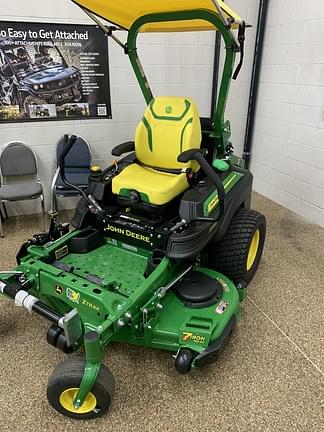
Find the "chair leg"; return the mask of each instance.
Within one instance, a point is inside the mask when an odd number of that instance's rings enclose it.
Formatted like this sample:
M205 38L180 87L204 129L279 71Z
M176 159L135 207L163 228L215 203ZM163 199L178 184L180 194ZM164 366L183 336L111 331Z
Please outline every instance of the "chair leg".
M41 203L42 215L42 230L44 233L46 229L45 224L45 209L44 196L42 193L40 196Z
M54 214L55 213L57 213L57 206L58 208L57 201L57 197L55 192L54 191L53 199L52 204L53 202L53 206L52 206Z
M0 223L0 237L3 238L4 236L2 224L2 214L1 212ZM1 206L1 201L0 204Z
M5 218L8 219L8 215L5 203L3 201L2 205L4 210Z
M4 204L0 198L0 237L3 238L4 236L2 221L3 223L5 220L5 216L3 215L1 209L3 205L4 208Z
M59 173L59 168L57 168L52 181L51 188L51 199L50 210L50 214L57 214L57 206L56 187L56 183Z

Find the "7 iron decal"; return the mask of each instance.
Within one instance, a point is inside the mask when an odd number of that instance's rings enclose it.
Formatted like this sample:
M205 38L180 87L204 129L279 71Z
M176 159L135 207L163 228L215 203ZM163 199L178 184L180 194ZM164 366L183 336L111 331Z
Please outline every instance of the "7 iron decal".
M191 332L182 332L181 339L181 340L185 342L189 342L204 343L206 339L206 337L204 336L198 335Z

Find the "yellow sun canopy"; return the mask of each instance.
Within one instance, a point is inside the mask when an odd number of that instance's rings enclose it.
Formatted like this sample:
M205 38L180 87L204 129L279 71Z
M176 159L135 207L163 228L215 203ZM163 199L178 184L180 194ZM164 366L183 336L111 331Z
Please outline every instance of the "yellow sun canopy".
M110 22L127 30L129 30L134 22L141 16L154 13L160 13L182 11L188 11L196 9L203 9L212 11L219 14L219 11L215 4L219 5L221 13L225 20L229 18L233 21L232 28L236 28L243 20L221 0L71 0L88 11ZM216 30L209 22L201 20L185 20L183 21L175 21L152 23L144 25L140 31L145 32L187 31Z

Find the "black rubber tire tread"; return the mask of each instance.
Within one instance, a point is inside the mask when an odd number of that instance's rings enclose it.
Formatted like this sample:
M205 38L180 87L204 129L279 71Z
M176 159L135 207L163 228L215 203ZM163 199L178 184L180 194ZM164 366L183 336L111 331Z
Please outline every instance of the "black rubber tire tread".
M58 337L56 341L56 347L60 350L66 354L70 354L73 353L73 345L72 347L68 347L66 343L66 339L64 333L61 333Z
M190 372L191 368L192 362L196 354L192 350L185 348L181 348L175 360L175 367L178 372L182 374L186 374Z
M58 365L54 370L48 381L47 390L47 397L50 404L55 410L67 417L82 420L93 419L99 417L105 413L111 405L115 391L115 380L110 370L104 365L101 366L97 379L91 391L97 399L98 404L95 410L88 413L81 414L73 413L65 409L60 403L59 398L63 391L69 388L79 388L83 374L85 365L85 359L81 357L74 357L66 360Z
M249 283L255 274L259 264L262 255L266 233L266 218L256 210L246 209L240 209L234 216L225 237L221 241L210 246L208 253L208 263L210 267L225 275L235 283L243 281ZM250 244L254 234L258 228L260 232L260 239L257 254L253 265L249 271L246 269L246 265Z
M57 347L57 340L62 331L62 329L55 324L52 324L49 328L47 334L47 342L51 345L55 347Z

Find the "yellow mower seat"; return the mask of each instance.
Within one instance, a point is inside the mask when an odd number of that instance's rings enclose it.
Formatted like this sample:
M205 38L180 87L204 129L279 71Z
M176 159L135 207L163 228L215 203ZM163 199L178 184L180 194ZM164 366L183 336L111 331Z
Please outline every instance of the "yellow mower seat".
M120 174L113 178L112 185L112 192L118 196L129 197L132 191L138 192L142 201L155 205L162 205L169 202L188 188L188 184L186 170L190 168L195 173L199 168L197 162L191 161L187 163L181 163L177 161L178 154L189 149L200 148L201 140L201 129L199 115L195 103L188 98L178 97L156 97L148 106L141 121L137 127L135 135L135 150L138 163L134 163L126 167ZM171 172L178 169L177 175ZM163 172L158 169L170 172Z

